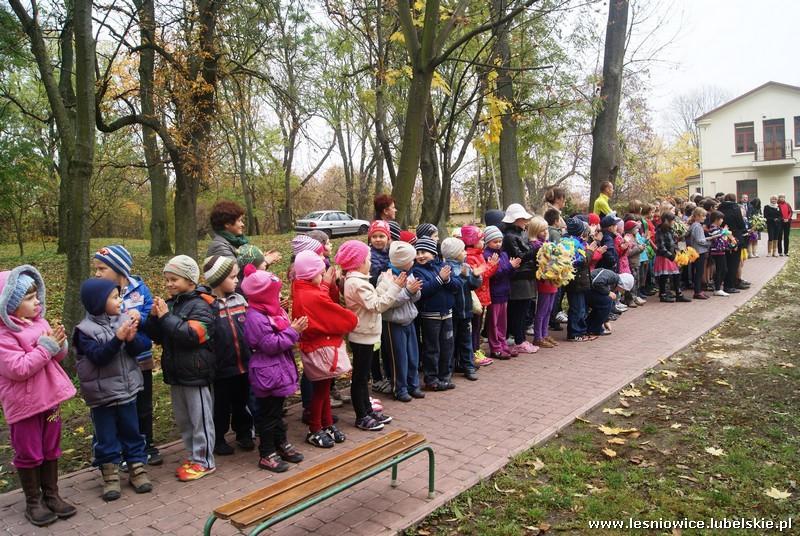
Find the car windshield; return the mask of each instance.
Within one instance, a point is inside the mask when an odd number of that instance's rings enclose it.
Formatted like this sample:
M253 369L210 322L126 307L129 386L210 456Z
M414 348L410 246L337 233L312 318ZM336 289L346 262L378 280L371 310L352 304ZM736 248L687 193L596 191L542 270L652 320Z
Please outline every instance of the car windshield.
M316 211L308 214L303 217L302 219L319 219L326 212Z

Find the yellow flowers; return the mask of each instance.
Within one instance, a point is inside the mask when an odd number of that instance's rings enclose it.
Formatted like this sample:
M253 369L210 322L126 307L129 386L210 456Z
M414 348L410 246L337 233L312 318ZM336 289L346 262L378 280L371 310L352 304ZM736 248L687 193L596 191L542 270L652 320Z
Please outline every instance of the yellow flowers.
M675 263L679 266L686 266L691 263L695 262L699 257L699 255L695 249L691 247L687 247L687 249L676 254Z
M537 254L538 269L536 275L537 279L545 280L557 286L564 286L574 279L575 275L573 267L573 263L575 254L574 250L569 243L561 242L557 243L551 242L545 242L540 248Z

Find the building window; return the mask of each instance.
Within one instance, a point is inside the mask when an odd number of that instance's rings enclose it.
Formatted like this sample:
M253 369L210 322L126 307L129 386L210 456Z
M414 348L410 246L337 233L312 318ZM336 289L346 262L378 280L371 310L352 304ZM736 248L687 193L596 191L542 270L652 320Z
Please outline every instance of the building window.
M794 202L793 209L797 211L800 206L800 176L794 176Z
M796 147L800 147L800 116L795 116L794 119L794 146Z
M754 152L754 122L748 122L746 123L735 123L735 149L736 153Z
M744 194L748 195L750 200L758 197L758 183L757 179L752 179L750 180L740 180L736 182L737 194L737 199L741 199Z

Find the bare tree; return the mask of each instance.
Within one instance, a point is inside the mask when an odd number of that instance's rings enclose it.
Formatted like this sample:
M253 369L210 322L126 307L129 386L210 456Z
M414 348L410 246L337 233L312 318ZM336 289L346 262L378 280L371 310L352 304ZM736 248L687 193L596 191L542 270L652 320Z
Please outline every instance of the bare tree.
M672 131L677 138L689 132L690 143L694 149L699 149L699 134L694 120L730 99L730 93L717 86L703 86L692 91L678 95L672 101L670 106Z

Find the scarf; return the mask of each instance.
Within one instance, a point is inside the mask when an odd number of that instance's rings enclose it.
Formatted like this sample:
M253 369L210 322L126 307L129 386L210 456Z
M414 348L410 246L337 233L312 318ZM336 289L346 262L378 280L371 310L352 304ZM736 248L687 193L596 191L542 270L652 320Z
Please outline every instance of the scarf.
M222 237L233 246L237 249L242 246L249 243L248 238L244 235L235 235L226 230L222 230L217 232L218 235Z
M778 204L777 202L775 203L771 203L768 205L772 208L777 210L778 208Z

